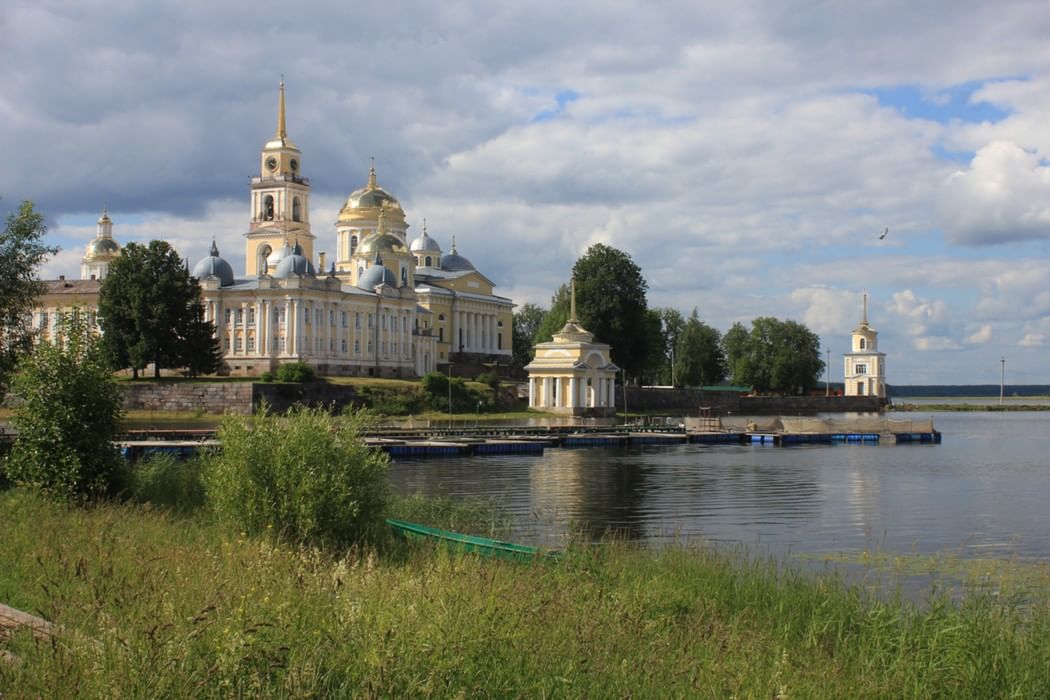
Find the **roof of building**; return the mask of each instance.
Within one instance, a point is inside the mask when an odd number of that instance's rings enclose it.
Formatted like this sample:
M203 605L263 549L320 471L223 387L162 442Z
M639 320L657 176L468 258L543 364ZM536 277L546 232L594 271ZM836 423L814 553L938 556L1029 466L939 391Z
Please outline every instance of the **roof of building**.
M44 280L43 282L47 288L45 294L49 295L60 294L76 295L97 294L100 288L101 283L98 279L80 280L69 280L61 278L56 280Z
M220 286L228 286L233 284L235 279L233 268L227 261L220 256L216 242L213 240L209 256L205 257L196 264L191 275L199 279L203 279L209 277L217 277L220 281Z

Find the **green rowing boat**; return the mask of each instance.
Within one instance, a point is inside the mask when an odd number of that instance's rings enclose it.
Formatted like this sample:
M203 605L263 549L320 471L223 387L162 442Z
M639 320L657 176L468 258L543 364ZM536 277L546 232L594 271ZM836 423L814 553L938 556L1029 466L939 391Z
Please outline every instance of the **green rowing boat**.
M386 522L398 536L406 539L438 541L444 544L453 551L474 553L486 557L520 560L531 560L539 556L557 558L559 553L555 551L541 551L539 548L477 536L463 534L396 519L387 519Z

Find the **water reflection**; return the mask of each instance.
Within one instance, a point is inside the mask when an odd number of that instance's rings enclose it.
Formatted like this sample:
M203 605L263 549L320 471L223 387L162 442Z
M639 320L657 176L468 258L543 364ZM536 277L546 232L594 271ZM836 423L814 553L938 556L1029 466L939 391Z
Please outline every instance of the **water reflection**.
M771 447L690 445L616 449L550 449L543 455L394 462L390 479L400 492L494 499L514 519L516 539L556 547L575 526L594 539L610 533L656 546L688 537L741 545L771 553L863 551L932 553L948 550L968 556L1050 557L1050 520L1042 517L1050 498L1050 472L1045 455L1050 453L1050 413L970 414L938 414L937 425L946 434L944 445Z

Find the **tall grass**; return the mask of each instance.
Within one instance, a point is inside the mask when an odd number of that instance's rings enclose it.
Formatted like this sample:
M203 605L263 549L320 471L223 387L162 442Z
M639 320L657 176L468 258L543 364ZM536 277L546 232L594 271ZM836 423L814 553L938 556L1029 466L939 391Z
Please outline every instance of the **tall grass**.
M1047 697L1050 693L1050 609L1044 599L1022 607L978 594L957 605L936 598L927 606L871 600L833 578L815 580L763 563L708 549L673 548L656 552L615 545L568 552L560 562L511 563L454 555L442 549L413 549L404 556L384 557L362 550L340 556L227 531L205 518L176 519L162 512L124 505L76 509L17 490L0 494L0 600L55 621L67 631L50 644L19 635L5 643L22 663L0 665L0 697L229 697L233 696L534 697Z

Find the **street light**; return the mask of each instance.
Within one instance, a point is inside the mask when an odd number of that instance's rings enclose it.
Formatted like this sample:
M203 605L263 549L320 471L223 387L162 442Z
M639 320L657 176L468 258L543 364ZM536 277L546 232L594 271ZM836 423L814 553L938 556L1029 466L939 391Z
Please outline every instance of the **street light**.
M482 400L478 400L480 401L477 401L477 408L475 428L479 427L480 415L480 408L482 404Z

